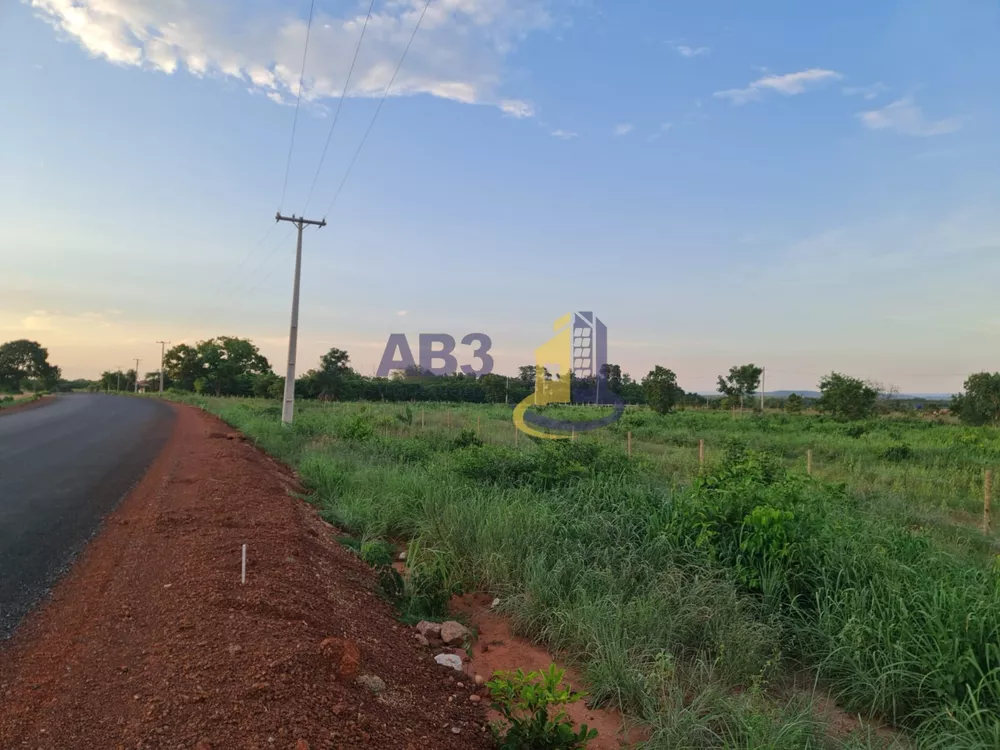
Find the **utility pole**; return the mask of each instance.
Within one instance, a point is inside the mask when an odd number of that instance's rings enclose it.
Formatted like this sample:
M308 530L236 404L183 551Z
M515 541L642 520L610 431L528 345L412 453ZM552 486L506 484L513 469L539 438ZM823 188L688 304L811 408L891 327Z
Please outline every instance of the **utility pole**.
M766 368L762 366L762 371L760 404L761 412L763 412L764 408L765 379L766 375Z
M120 366L116 366L117 374L116 372L117 378L116 393L121 391L120 390L120 386L121 366L119 365Z
M161 355L159 373L159 392L162 396L164 389L164 367L165 345L169 344L169 341L157 341L156 343L161 344Z
M290 330L287 371L284 390L284 397L282 409L282 423L291 424L293 419L295 378L295 364L296 356L302 250L302 233L305 225L313 225L319 227L327 226L325 219L318 221L307 219L293 215L289 217L282 216L279 210L275 217L276 222L285 221L293 223L297 228L297 242Z
M138 394L139 369L139 364L141 360L139 358L135 358L135 371L134 392Z

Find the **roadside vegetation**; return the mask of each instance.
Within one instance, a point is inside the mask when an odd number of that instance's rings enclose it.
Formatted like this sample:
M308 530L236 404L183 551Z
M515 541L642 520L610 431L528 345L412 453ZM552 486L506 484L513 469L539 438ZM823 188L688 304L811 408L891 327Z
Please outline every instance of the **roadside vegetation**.
M980 530L983 469L999 463L1000 441L993 428L952 426L925 419L874 419L852 422L782 412L740 416L703 410L660 415L647 408L629 409L617 425L571 441L537 441L515 436L509 411L500 406L301 403L290 430L279 423L280 405L274 401L178 396L214 412L301 473L326 519L355 535L369 551L407 539L410 591L400 593L421 606L442 606L451 592L482 590L497 595L517 631L558 651L585 672L591 701L612 703L651 728L651 748L1000 748L1000 580L993 562L996 537ZM589 407L561 407L565 413L593 419ZM698 439L708 445L705 467L698 465ZM813 450L814 474L805 474L805 450Z

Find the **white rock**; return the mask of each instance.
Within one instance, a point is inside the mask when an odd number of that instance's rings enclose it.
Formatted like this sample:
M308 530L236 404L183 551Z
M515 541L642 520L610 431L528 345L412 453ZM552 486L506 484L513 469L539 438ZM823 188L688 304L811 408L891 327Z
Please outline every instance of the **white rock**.
M407 555L406 551L402 551L404 552L400 552L397 559L400 561L404 561L407 559Z
M463 666L461 657L454 654L446 653L435 655L434 659L436 663L445 666L450 667L458 671L462 671Z
M500 603L500 599L498 596L496 599L495 597L491 604L491 608L496 608Z

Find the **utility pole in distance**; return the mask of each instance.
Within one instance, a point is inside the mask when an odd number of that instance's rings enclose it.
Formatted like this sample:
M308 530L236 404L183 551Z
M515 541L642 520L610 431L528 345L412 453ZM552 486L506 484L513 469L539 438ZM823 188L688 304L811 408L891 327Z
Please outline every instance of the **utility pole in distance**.
M135 371L134 392L138 394L139 367L140 360L139 358L135 358Z
M302 233L305 225L326 226L325 219L319 221L307 219L293 215L289 217L282 216L279 210L275 217L276 222L285 221L293 223L298 229L297 242L289 343L287 372L285 382L282 412L282 423L291 424L293 419L295 376L295 365L297 345L297 338L302 248Z
M766 375L766 368L762 367L761 378L761 388L760 405L761 411L763 414L764 407L765 381Z
M162 396L164 389L164 367L165 345L169 344L169 341L157 341L157 343L161 344L161 355L159 373L159 392Z

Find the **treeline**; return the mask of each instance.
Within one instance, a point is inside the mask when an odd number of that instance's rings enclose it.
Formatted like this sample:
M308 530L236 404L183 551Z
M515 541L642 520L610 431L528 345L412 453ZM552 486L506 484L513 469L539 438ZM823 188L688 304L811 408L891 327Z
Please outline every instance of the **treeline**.
M535 391L537 371L534 365L520 366L517 376L460 374L440 376L414 368L395 372L390 378L366 377L351 368L348 352L334 348L322 356L317 368L308 370L295 381L296 398L344 401L435 401L516 404ZM663 414L683 406L704 406L717 409L758 410L763 368L752 363L734 366L718 378L718 396L710 398L682 390L673 371L658 365L639 381L614 364L605 365L599 378L582 379L543 371L541 380L548 382L569 379L573 403L644 404ZM168 389L220 396L247 396L281 399L285 380L274 373L271 365L251 340L221 335L192 345L182 344L167 350L164 361L164 385ZM818 382L819 398L809 399L793 393L783 399L765 398L765 405L795 414L811 408L841 420L859 420L894 411L913 411L915 403L897 398L897 389L832 371ZM965 391L952 397L950 410L966 424L1000 426L1000 373L972 374L965 382ZM134 390L138 373L133 370L106 373L90 387L95 390ZM150 372L138 384L158 389L160 372Z

